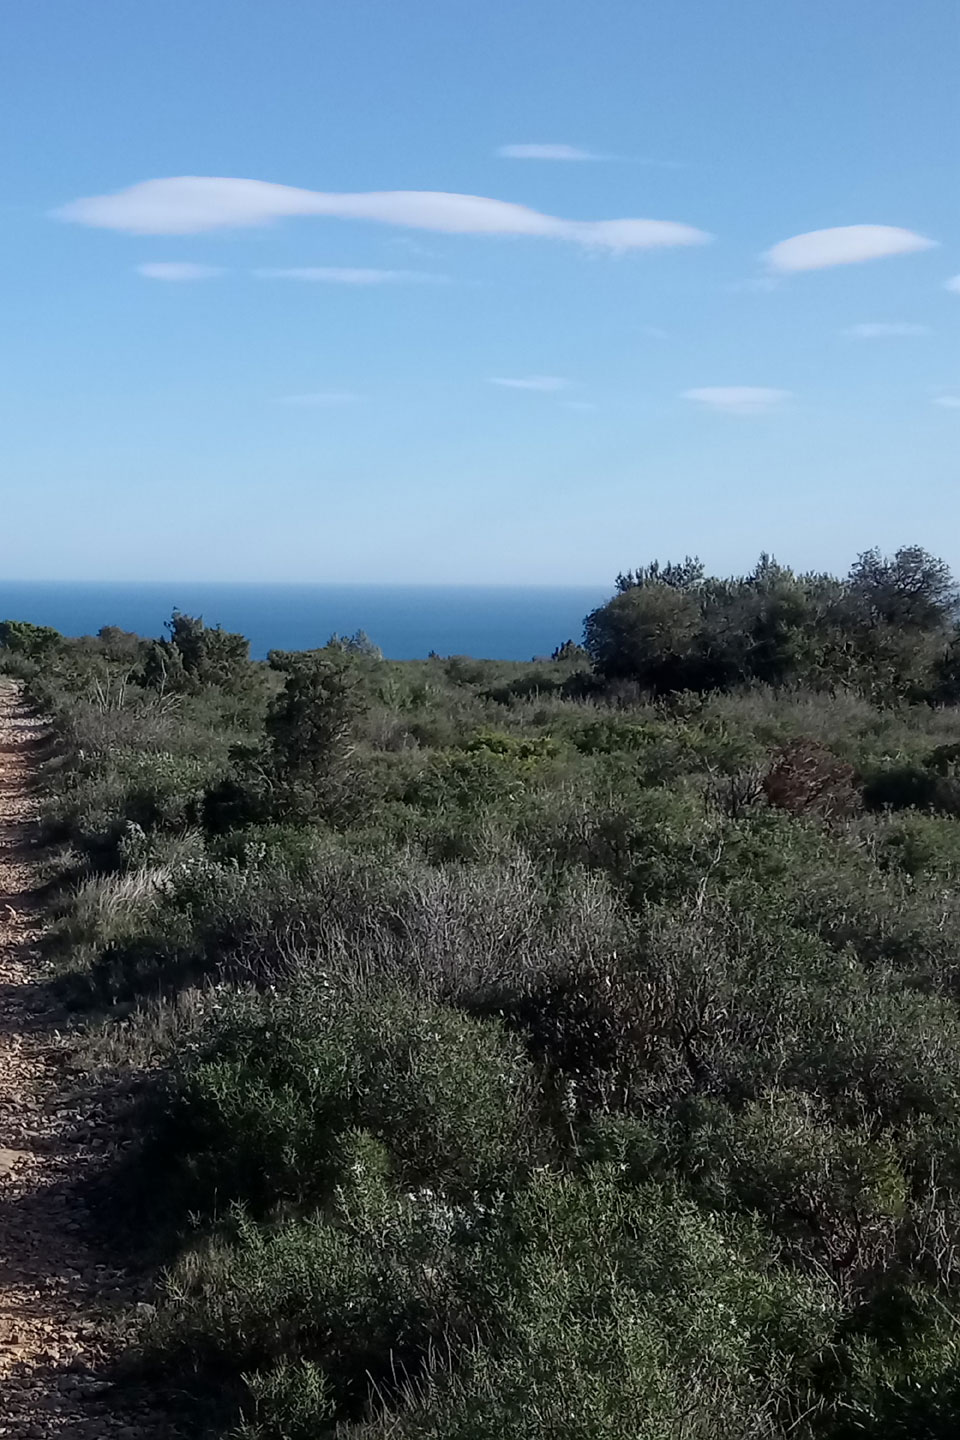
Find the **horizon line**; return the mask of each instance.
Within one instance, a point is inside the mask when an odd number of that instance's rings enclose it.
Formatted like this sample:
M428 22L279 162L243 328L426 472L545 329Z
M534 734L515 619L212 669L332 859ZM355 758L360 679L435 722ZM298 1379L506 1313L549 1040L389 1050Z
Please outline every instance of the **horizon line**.
M550 581L513 581L479 580L457 581L411 581L283 580L183 579L96 579L88 578L8 577L0 580L0 592L5 585L94 586L210 586L251 587L271 586L279 588L323 587L377 589L552 589L562 590L597 589L615 585L615 581L565 583Z

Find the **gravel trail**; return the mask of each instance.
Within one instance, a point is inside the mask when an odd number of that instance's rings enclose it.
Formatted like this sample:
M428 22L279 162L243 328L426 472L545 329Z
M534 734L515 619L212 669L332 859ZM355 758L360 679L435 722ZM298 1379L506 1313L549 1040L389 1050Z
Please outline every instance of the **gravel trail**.
M45 739L45 726L27 707L18 684L0 679L0 1435L26 1440L153 1440L182 1433L143 1394L110 1382L112 1317L137 1297L135 1280L112 1265L95 1222L95 1181L123 1141L84 1075L70 1066L70 1020L46 979L39 950L45 916L36 898L39 870L37 803L32 784Z

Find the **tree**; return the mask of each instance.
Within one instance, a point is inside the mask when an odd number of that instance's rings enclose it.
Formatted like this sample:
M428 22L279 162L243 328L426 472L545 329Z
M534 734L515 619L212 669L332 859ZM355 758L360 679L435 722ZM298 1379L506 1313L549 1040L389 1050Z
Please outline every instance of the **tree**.
M658 692L686 689L705 691L756 681L776 685L798 682L854 685L876 698L946 699L960 692L960 594L947 565L918 546L907 546L888 559L873 549L860 555L845 582L824 574L799 575L764 553L748 575L728 578L708 577L696 558L661 566L657 561L617 576L615 597L585 619L586 644L597 673L604 679L630 678Z
M141 677L143 684L156 689L198 688L208 684L232 690L243 689L250 681L252 666L249 656L249 642L243 635L224 631L221 626L207 627L201 617L189 616L175 609L166 626L171 638L153 642L145 654Z
M383 659L382 651L370 638L364 630L359 629L350 636L342 636L334 632L327 643L327 649L336 649L348 654L361 656L365 658L379 661Z
M171 636L171 643L180 653L185 673L202 683L224 685L237 678L238 673L245 673L249 663L249 642L243 635L224 631L221 626L207 627L201 617L192 617L175 610L167 626Z
M807 585L788 568L781 565L770 555L763 553L751 574L725 585L720 606L707 607L708 632L712 609L722 611L726 645L719 647L729 681L758 681L777 686L798 678L810 662L815 645L812 607ZM711 638L709 632L705 638L705 651L710 652Z
M596 669L607 679L633 679L657 692L684 688L688 681L689 663L696 650L701 623L700 602L692 590L656 580L645 580L620 591L613 599L587 616L585 623L585 646Z
M904 694L916 699L926 695L943 698L944 665L951 669L949 657L957 632L958 592L948 565L916 545L900 548L892 558L883 557L876 548L860 554L848 577L844 620L854 646L865 685L877 698Z
M137 633L127 631L118 626L108 625L100 628L98 636L103 652L109 660L132 663L139 658L143 643Z
M682 590L694 590L702 584L704 579L704 566L698 557L687 556L682 562L668 562L663 566L656 560L633 571L621 572L615 582L617 591L622 593L633 588L654 585L665 585Z
M850 572L848 583L851 598L860 621L874 627L885 625L924 631L943 629L956 621L960 595L948 565L919 546L913 545L900 548L892 558L885 557L875 548L861 553Z

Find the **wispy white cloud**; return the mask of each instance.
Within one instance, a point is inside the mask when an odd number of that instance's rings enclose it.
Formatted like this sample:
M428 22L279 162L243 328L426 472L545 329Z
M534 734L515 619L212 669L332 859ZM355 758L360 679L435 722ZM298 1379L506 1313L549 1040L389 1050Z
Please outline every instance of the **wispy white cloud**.
M949 291L956 293L960 293L960 274L949 279L945 283L945 288Z
M351 404L359 401L362 397L356 393L345 391L334 390L284 396L279 399L280 404L309 408L331 407Z
M809 232L789 238L773 246L764 257L773 270L786 273L818 269L926 250L938 243L909 230L883 225L852 225Z
M560 402L565 408L575 411L587 413L590 412L596 412L599 408L598 404L591 401L569 400Z
M262 268L254 272L259 278L273 278L353 286L373 286L398 283L425 283L442 284L449 283L449 276L418 271L341 267L298 267L294 268Z
M508 144L498 148L497 155L503 158L526 160L569 161L577 162L586 161L602 161L613 157L568 144Z
M750 415L768 412L790 398L790 391L762 387L728 386L696 388L683 392L682 398L699 403L711 410L733 414Z
M939 406L952 409L960 409L960 395L942 395L935 398L933 402Z
M89 226L142 234L191 234L217 229L264 226L286 217L311 216L358 220L445 233L530 236L559 239L614 251L696 245L708 242L712 237L690 225L677 222L631 218L594 221L574 221L551 216L522 205L479 196L427 191L393 191L334 194L249 179L210 177L179 177L144 181L116 193L78 199L54 212L56 218Z
M506 159L557 162L621 162L661 168L681 168L681 162L645 156L628 156L592 151L583 147L559 143L531 143L501 145L494 154Z
M930 334L930 327L925 325L905 322L892 323L878 322L857 324L847 328L842 333L853 338L870 339L922 336Z
M150 262L136 266L137 273L146 278L171 282L183 282L198 281L216 277L223 273L221 268L186 262Z
M572 383L568 380L560 377L548 376L531 376L520 378L507 378L493 377L487 383L513 389L545 393L556 392L569 388Z

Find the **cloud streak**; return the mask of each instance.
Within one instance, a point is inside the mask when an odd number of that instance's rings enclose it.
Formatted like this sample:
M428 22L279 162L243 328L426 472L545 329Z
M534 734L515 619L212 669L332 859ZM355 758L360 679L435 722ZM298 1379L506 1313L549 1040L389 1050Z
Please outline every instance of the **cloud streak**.
M478 196L433 191L399 191L328 193L249 179L210 177L178 177L144 181L116 193L78 199L54 212L55 219L134 234L195 234L223 228L262 227L282 219L303 216L358 220L449 234L508 235L558 239L615 252L705 244L713 237L685 223L635 218L577 222L545 214L520 204Z
M530 376L519 378L509 378L493 377L487 383L502 387L524 391L544 393L554 393L569 388L572 383L568 380L560 377L548 376Z
M930 327L922 324L910 323L887 323L879 322L857 324L847 328L842 333L853 338L870 339L922 336L930 334Z
M933 402L939 406L952 409L960 409L960 396L952 395L943 395L935 398Z
M303 282L322 283L352 286L374 286L394 284L449 284L449 276L425 272L349 267L296 267L292 268L262 268L252 272L259 278L289 279Z
M912 231L883 225L854 225L813 231L792 237L776 244L763 257L771 269L781 274L826 268L925 250L933 247L938 243Z
M644 166L673 169L682 167L680 162L649 157L628 156L592 151L583 147L557 143L539 144L510 144L501 146L494 152L499 158L554 162L617 162L638 164Z
M169 282L186 282L199 281L219 276L224 272L218 267L186 262L148 262L136 266L137 273L145 278Z
M682 393L682 398L698 403L711 411L741 415L754 415L768 412L790 398L790 391L762 387L728 386L695 388Z
M945 288L951 292L960 294L960 275L952 277L945 282Z
M509 159L572 162L603 161L612 157L568 144L508 144L498 148L496 154L500 157Z

